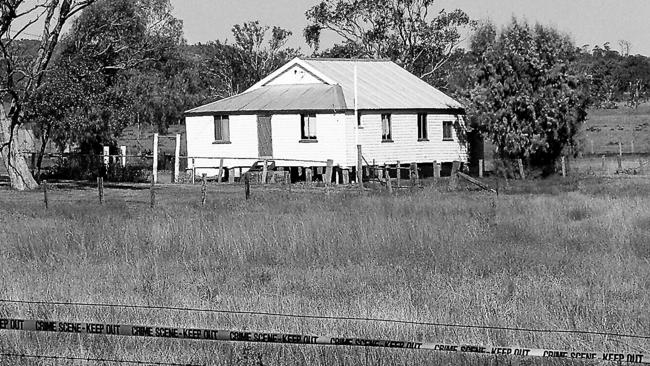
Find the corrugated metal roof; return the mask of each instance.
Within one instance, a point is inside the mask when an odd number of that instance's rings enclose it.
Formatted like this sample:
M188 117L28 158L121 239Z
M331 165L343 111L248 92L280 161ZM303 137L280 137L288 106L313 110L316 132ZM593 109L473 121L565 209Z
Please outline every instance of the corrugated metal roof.
M461 104L389 60L357 60L335 59L304 59L306 63L329 77L342 86L347 106L354 107L354 67L357 66L358 94L358 109L459 109L463 108Z
M317 84L294 84L254 87L241 94L214 102L188 111L187 114L210 114L222 112L249 112L350 110L354 108L354 68L357 67L358 94L358 109L363 110L432 110L463 109L461 104L389 60L312 59L296 59L290 63L299 63L324 75L337 85ZM269 82L262 80L258 85Z
M300 85L280 85L266 86L227 98L187 111L186 114L211 114L217 112L255 112L278 111L343 111L348 109L340 85L314 84L302 84Z

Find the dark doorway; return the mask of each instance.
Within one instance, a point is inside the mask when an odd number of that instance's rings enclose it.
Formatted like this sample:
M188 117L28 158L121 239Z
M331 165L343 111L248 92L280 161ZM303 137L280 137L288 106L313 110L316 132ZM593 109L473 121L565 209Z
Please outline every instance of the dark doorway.
M273 157L272 140L272 134L271 115L258 115L257 120L258 144L258 149L259 157Z

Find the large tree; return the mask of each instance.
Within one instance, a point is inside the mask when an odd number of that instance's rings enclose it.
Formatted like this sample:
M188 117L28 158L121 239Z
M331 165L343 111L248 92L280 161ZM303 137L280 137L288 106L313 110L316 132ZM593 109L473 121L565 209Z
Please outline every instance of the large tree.
M307 19L312 23L305 28L304 34L308 43L318 50L322 31L327 30L335 33L343 39L343 45L336 45L334 49L325 51L324 55L340 55L348 57L373 58L386 58L394 61L409 71L433 84L441 83L440 71L455 55L457 49L463 38L464 31L469 30L475 24L464 11L457 9L449 12L435 9L435 0L324 0L306 11Z
M525 22L514 19L498 33L493 24L484 24L472 39L471 51L474 67L468 79L468 112L472 125L493 141L498 149L498 154L504 158L527 158L533 165L548 166L563 153L564 148L575 145L574 136L586 118L588 101L582 85L585 80L574 64L578 52L569 37L550 27L537 24L532 26Z
M54 69L36 101L29 106L30 115L37 124L43 142L50 138L61 148L73 146L86 153L98 152L101 145L111 145L128 125L136 123L151 124L163 128L178 121L184 106L183 97L175 98L182 90L175 82L182 69L179 48L182 43L182 23L171 15L171 6L169 0L99 0L75 21L69 34L64 37L54 61ZM58 94L61 98L52 98Z
M36 92L42 85L63 28L75 15L93 3L95 0L39 0L35 1L19 0L2 0L0 5L0 95L0 155L9 175L11 187L19 190L32 189L38 186L30 172L24 158L18 150L18 130L24 122L24 107L34 96ZM37 24L42 24L42 30L35 57L26 57L25 49L19 46L17 41L25 36L26 30Z
M262 25L256 20L242 24L233 25L232 31L234 42L218 41L199 46L202 71L205 77L210 78L215 81L212 92L213 96L221 98L237 94L243 91L284 64L291 59L300 55L300 51L285 46L292 33L285 29L275 26L271 27Z

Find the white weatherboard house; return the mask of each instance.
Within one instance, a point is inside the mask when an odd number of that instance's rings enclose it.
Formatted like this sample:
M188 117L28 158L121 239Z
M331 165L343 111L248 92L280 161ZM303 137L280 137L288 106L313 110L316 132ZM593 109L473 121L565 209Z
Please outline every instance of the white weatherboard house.
M199 107L186 112L187 156L195 159L197 174L217 175L219 160L200 159L206 157L224 157L224 168L249 166L262 158L274 159L277 167L316 167L326 165L325 161L331 159L341 168L354 169L357 163L357 144L362 146L363 156L367 162L381 164L438 163L467 162L467 148L465 143L459 140L456 129L463 125L464 108L459 103L391 61L379 60L319 59L302 59L296 58L240 94ZM281 160L294 159L302 161Z

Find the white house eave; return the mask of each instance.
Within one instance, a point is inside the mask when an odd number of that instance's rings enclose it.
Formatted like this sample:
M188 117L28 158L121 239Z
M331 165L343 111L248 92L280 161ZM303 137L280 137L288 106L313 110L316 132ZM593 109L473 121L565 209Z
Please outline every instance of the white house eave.
M296 57L277 70L261 80L249 88L244 93L261 88L271 81L275 79L287 71L292 67L296 65L300 66L319 79L321 79L325 84L332 85L336 85L337 82L328 77L324 74L306 62L297 57Z

